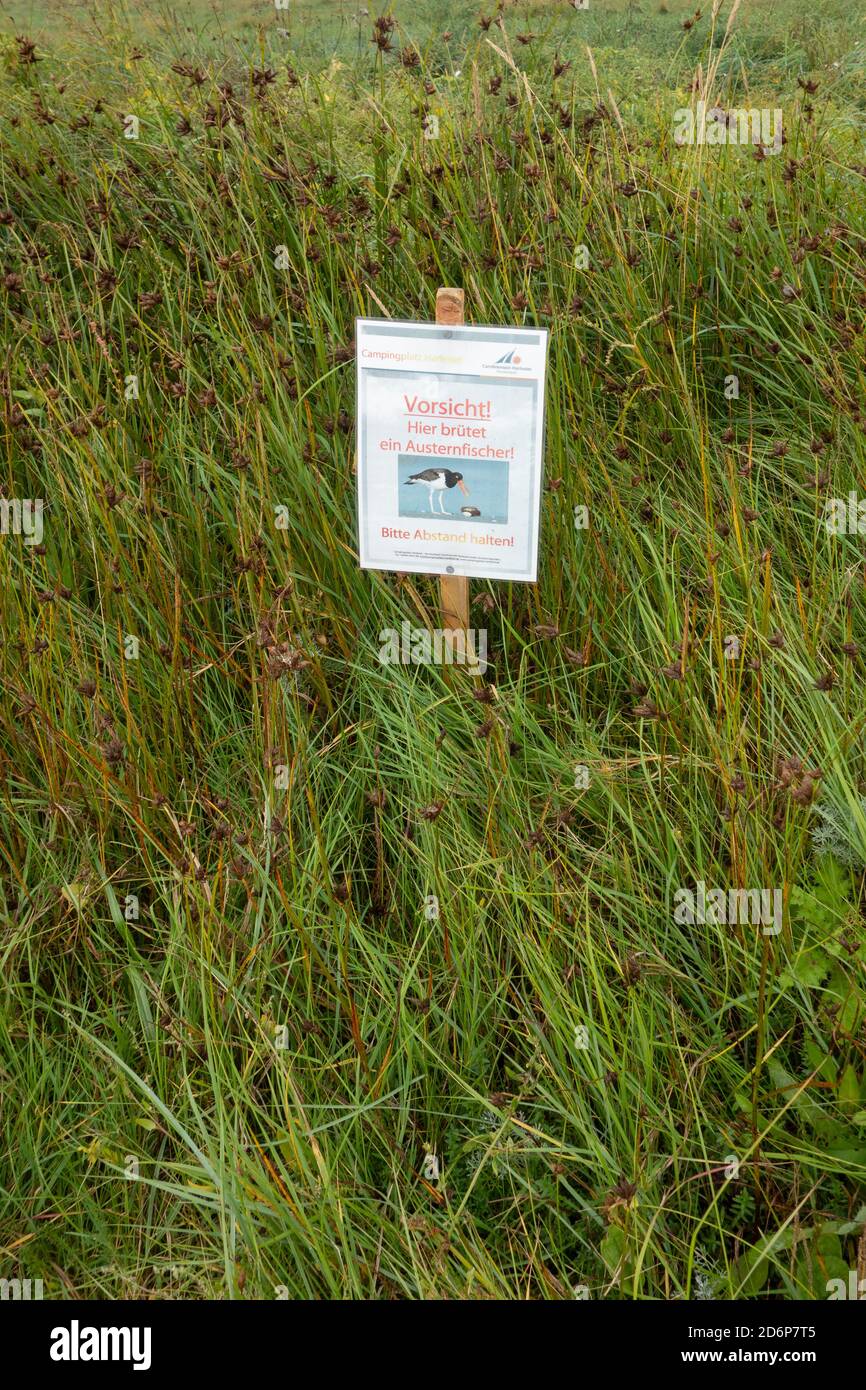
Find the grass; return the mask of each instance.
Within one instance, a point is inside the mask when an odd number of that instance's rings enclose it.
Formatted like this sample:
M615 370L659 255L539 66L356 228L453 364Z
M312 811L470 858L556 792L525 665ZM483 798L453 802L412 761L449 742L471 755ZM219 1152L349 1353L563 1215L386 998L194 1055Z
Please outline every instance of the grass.
M322 24L241 43L135 26L121 9L98 11L104 47L46 25L33 62L10 34L2 50L3 496L46 499L43 545L2 537L2 765L2 1276L43 1277L47 1296L368 1298L818 1298L866 1258L863 558L859 535L827 533L824 502L866 488L866 241L862 61L847 6L792 4L714 21L612 6L580 18L558 6L514 6L482 32L473 6L453 5L455 39L441 40L441 7L400 7L388 52ZM381 666L379 630L435 618L435 580L358 571L355 552L352 331L357 313L431 318L437 284L463 284L470 320L549 325L552 339L539 585L472 584L474 624L488 627L491 668L483 691L458 669ZM675 147L672 121L698 73L708 103L762 98L784 111L785 150L760 160L749 147ZM779 890L783 930L679 921L678 891L696 886ZM593 53L572 38L576 18L593 21ZM140 118L139 140L121 138L130 111Z

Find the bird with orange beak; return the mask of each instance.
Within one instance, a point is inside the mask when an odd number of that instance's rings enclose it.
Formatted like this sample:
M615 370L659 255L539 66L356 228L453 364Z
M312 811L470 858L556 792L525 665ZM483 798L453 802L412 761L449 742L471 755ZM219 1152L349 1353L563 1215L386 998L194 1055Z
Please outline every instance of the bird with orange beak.
M407 485L420 485L428 488L430 509L432 515L435 511L433 504L434 497L438 496L440 500L440 514L447 515L444 506L444 496L446 489L453 489L456 485L465 496L469 496L468 490L464 483L462 474L448 469L428 468L405 479Z

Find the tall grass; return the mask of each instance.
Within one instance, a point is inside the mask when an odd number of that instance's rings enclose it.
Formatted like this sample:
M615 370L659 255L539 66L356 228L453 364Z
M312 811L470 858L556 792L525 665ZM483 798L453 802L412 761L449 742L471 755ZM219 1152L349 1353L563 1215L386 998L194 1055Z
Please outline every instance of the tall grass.
M562 7L514 7L449 46L398 26L337 68L276 47L218 65L156 45L122 68L111 52L94 58L98 85L10 41L3 84L6 138L0 156L5 497L46 499L44 544L2 538L2 760L4 1264L78 1297L563 1298L820 1297L864 1252L864 620L862 539L826 531L824 501L866 488L866 233L862 125L845 46L821 32L840 69L785 68L759 102L784 109L782 154L673 144L673 111L695 95L728 107L750 88L724 16L658 15L634 62L666 63L665 88L618 92L572 31L552 66ZM488 629L492 666L482 692L460 669L382 666L379 630L436 620L435 580L358 571L355 554L353 316L431 317L438 284L463 285L471 321L545 324L552 330L539 585L472 584L473 622ZM676 921L676 890L697 885L782 891L783 931ZM816 855L812 834L831 814L829 853ZM127 114L140 117L139 139L122 138Z

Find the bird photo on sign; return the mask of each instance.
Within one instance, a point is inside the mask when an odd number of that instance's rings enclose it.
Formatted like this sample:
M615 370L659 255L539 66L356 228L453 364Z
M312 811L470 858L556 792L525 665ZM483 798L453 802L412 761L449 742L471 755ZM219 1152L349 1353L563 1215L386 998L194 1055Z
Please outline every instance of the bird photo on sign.
M418 471L416 459L401 455L398 459L399 493L399 516L410 518L423 518L432 515L477 518L493 523L507 524L508 519L508 461L455 460L455 467L429 467Z

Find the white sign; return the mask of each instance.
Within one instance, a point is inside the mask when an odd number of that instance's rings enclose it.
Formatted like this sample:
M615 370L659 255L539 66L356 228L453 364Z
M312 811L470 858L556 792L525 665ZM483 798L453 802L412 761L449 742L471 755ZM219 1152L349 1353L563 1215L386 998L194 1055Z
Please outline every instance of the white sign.
M536 580L543 454L544 394L547 330L441 325L358 319L356 326L359 551L362 568L469 576L532 582Z

